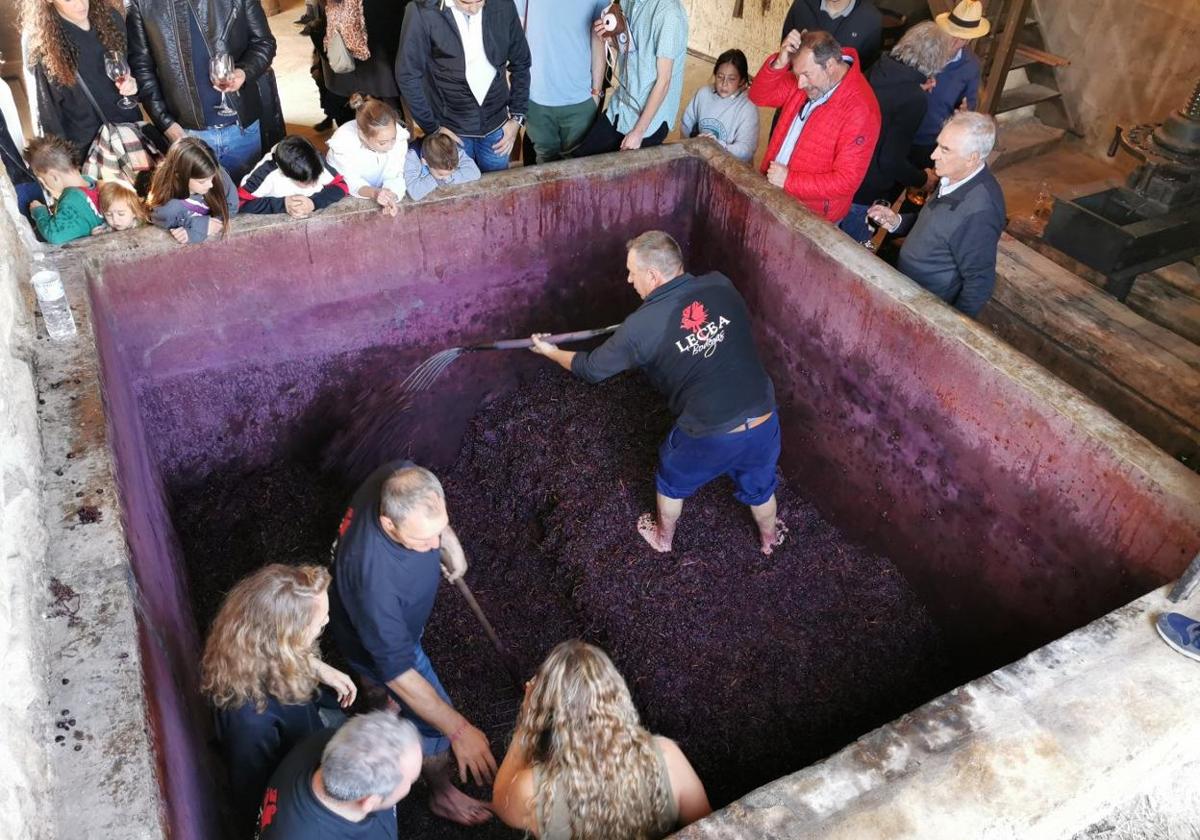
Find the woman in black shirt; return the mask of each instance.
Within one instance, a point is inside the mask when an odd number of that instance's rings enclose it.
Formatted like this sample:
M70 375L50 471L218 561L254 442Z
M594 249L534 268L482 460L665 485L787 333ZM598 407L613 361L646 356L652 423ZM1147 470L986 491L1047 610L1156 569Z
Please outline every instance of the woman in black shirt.
M320 661L316 642L329 617L328 589L331 577L324 567L313 565L290 566L272 563L237 583L225 598L209 632L201 666L201 690L214 706L216 735L229 772L230 789L239 829L248 830L256 818L266 785L277 765L298 742L328 724L322 720L321 708L347 707L355 700L356 688L350 677ZM333 692L321 691L319 682L331 687Z
M77 150L77 156L81 161L100 129L101 120L79 83L80 77L108 122L119 123L138 122L141 117L140 108L121 108L120 97L134 95L138 89L132 75L126 75L119 85L109 78L105 69L105 52L116 52L126 57L125 25L122 16L104 0L25 0L24 24L29 35L29 61L36 83L37 107L41 133L62 136Z

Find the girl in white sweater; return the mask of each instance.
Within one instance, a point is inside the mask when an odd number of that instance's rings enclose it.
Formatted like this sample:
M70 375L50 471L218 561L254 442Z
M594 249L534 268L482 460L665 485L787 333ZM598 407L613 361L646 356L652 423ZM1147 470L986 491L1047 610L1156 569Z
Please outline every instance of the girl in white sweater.
M386 215L395 215L399 203L406 193L404 166L408 145L409 134L401 124L397 111L387 102L355 92L348 101L357 114L355 120L341 125L328 141L327 161L346 181L350 194L377 202Z
M681 126L681 134L686 138L701 136L710 137L737 158L749 162L756 152L759 133L759 116L756 108L746 95L750 81L746 56L741 50L733 49L721 54L715 62L713 84L699 89L685 111Z

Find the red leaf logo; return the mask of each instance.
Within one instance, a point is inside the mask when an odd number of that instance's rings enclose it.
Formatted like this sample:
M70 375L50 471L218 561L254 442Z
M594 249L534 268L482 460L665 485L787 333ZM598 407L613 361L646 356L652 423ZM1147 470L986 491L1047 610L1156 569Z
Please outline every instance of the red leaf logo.
M683 310L681 322L681 327L685 330L696 332L708 321L708 315L702 303L698 301L694 301Z

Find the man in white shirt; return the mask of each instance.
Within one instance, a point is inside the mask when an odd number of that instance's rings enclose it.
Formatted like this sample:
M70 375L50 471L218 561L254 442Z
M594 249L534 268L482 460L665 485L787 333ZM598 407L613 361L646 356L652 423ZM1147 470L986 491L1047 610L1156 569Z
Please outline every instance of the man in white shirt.
M531 59L525 35L513 0L414 0L406 10L396 68L397 86L414 119L427 135L439 131L452 137L484 172L506 169L513 144L527 116Z

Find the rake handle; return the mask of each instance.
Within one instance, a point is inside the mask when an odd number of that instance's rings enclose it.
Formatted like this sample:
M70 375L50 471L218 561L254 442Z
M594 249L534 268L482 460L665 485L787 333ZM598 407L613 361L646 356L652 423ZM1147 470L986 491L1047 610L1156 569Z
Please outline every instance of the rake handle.
M588 339L614 332L621 324L615 324L607 327L595 329L550 335L544 339L547 343L554 344L569 343ZM466 348L467 351L525 349L532 347L532 339L528 338L503 340L485 344L474 345Z
M459 578L455 583L457 588L471 610L482 626L509 676L518 688L523 687L523 680L517 668L512 656L502 642L474 596L469 586L463 578Z

